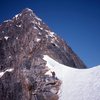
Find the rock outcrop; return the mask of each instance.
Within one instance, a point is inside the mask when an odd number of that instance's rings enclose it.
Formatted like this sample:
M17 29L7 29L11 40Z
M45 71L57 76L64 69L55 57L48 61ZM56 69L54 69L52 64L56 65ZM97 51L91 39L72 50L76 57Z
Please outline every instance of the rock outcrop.
M53 72L52 71L52 76L45 75L45 73L49 70L47 66L46 65L46 61L43 60L43 55L48 55L52 58L61 63L68 66L78 68L87 68L84 64L79 58L72 50L67 44L67 43L58 36L53 32L52 32L46 24L42 22L42 20L35 15L32 10L31 10L27 8L17 15L11 20L6 21L1 24L0 27L0 100L58 100L58 98L59 98L57 94L59 92L60 84L61 86L61 81L55 77L55 73Z

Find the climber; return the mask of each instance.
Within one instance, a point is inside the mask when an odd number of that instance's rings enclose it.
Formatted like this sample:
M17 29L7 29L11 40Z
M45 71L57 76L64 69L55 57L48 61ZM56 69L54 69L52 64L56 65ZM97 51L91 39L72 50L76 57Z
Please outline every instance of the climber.
M54 71L50 72L52 73L52 77L55 78L55 72Z

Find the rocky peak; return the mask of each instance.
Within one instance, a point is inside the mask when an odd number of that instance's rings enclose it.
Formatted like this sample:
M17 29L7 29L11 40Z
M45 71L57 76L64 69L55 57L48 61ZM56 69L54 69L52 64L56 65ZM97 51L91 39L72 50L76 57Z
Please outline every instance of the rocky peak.
M60 63L67 65L71 67L80 68L87 68L84 64L79 58L72 50L63 39L62 39L58 36L39 18L35 15L31 9L25 8L22 12L17 15L11 20L4 21L0 26L0 73L2 73L0 79L0 90L0 96L1 100L58 100L59 96L56 94L60 91L59 90L61 83L59 79L54 77L54 72L52 73L53 75L52 77L44 74L49 70L46 65L46 61L43 60L43 55L48 55ZM9 72L10 69L13 69L13 71Z

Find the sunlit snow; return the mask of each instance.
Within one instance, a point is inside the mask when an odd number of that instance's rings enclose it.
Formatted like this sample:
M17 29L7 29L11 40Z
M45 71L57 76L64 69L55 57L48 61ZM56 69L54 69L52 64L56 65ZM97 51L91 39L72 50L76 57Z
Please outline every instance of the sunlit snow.
M42 30L44 29L42 27L38 27Z
M39 21L42 21L42 19L40 19L40 18L36 16L35 18Z
M8 69L4 71L0 72L0 78L7 72L11 72L15 69L11 68L9 69Z
M33 28L37 30L37 27L35 27Z
M32 11L33 12L31 9L27 8L28 11Z
M16 25L17 27L21 27L23 25Z
M7 36L4 37L7 41L9 37Z
M50 33L48 35L52 37L54 37L54 34L56 33L49 31L51 30L45 30L45 32Z
M16 20L17 19L19 15L18 13L17 15L15 15Z
M38 42L42 39L36 38L36 40L35 38L36 42Z
M12 20L6 20L3 22L8 22Z
M56 73L56 77L60 79L62 82L61 88L60 88L59 92L58 96L59 94L59 100L100 100L100 66L95 67L88 69L77 69L66 66L59 63L54 60L48 56L46 55L45 54L43 60L47 61L47 65L46 66L50 69L46 74L52 75L51 72L52 71L54 71Z

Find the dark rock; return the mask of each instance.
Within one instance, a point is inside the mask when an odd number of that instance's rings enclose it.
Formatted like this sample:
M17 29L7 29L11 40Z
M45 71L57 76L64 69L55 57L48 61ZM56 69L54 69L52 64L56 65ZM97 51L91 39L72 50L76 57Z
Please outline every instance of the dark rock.
M64 40L60 39L60 37L55 34L50 30L46 24L42 22L42 20L37 17L33 12L33 11L27 8L28 9L23 10L22 13L21 13L17 15L11 20L4 22L0 25L0 73L5 72L3 73L5 74L0 77L0 100L58 100L58 96L57 93L61 84L60 80L55 77L55 73L53 71L53 76L44 75L48 70L47 66L45 66L47 62L43 60L43 55L48 55L57 61L68 66L78 68L87 68L84 64L79 58L65 42ZM13 67L14 71L9 72L8 69L12 69Z

